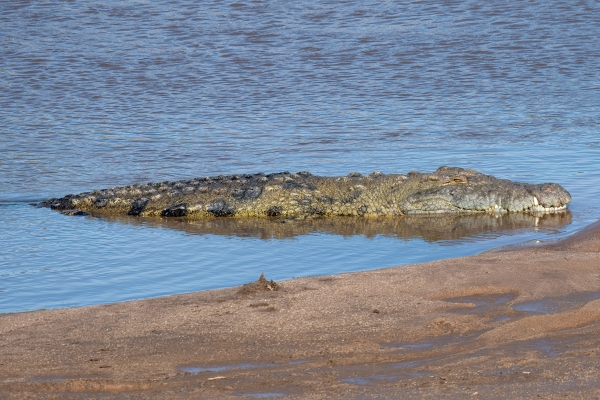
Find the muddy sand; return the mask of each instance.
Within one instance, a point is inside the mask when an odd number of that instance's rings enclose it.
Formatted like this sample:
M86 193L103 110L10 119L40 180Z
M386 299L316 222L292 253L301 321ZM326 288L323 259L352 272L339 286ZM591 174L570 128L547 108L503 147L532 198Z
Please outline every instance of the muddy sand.
M555 244L364 272L272 282L265 279L243 287L202 292L100 306L0 315L0 398L261 398L265 397L314 398L600 398L600 221L580 232Z

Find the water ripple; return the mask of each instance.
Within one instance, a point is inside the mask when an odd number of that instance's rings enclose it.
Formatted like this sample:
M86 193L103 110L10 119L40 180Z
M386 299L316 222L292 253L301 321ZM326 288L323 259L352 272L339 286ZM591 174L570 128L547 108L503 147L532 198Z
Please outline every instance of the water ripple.
M201 249L242 281L227 281L227 272L215 272L213 264L190 250L200 240L166 230L121 225L85 219L70 219L9 202L41 199L106 187L232 173L310 170L318 175L380 170L384 172L432 171L441 165L458 165L517 181L558 181L572 193L573 229L600 216L597 208L600 155L600 41L599 3L589 2L454 2L450 1L364 2L216 2L123 0L118 2L4 2L0 3L0 237L4 249L0 251L0 310L62 306L126 299L241 283L254 278L258 269L275 272L274 263L291 266L277 277L361 269L402 263L423 252L422 244L410 240L403 246L381 239L341 239L334 235L305 236L294 250L278 243L269 248L251 247L265 254L264 258L226 258L223 254L242 253L249 240L201 238L215 241ZM306 249L315 249L315 265L306 267L293 258L305 259ZM386 255L368 260L352 251L361 247ZM202 266L209 274L193 275L188 265ZM333 254L326 267L316 265L323 254ZM250 265L248 275L240 274L234 263ZM171 258L175 252L189 258ZM169 282L164 291L157 282ZM280 247L290 251L281 256Z

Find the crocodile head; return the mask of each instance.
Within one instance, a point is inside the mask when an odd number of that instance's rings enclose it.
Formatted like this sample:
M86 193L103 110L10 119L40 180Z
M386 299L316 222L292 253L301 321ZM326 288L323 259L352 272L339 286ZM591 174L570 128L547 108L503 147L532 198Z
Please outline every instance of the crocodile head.
M529 212L540 213L551 212L564 209L571 200L570 194L561 186L555 183L532 184L515 182L500 179L465 169L441 167L432 175L432 179L441 183L437 186L429 187L408 196L403 205L403 211L408 214L419 213L476 212L486 211L493 212Z

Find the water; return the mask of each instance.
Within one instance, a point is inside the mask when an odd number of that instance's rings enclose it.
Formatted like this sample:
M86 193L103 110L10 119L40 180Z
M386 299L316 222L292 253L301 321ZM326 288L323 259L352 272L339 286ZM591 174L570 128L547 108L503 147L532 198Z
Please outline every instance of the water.
M476 253L499 245L564 236L598 219L600 147L600 42L599 4L595 2L401 2L207 2L156 2L125 0L117 2L2 2L0 15L0 312L87 305L236 285L256 279L261 272L274 279L368 269ZM388 173L435 170L440 165L462 166L504 178L530 182L555 181L566 187L574 197L569 221L545 227L503 224L493 229L470 230L462 236L430 238L426 235L356 230L351 234L319 228L279 238L214 231L171 226L150 221L118 221L64 216L26 204L30 201L113 186L222 174L310 170L313 174L332 175L379 170Z

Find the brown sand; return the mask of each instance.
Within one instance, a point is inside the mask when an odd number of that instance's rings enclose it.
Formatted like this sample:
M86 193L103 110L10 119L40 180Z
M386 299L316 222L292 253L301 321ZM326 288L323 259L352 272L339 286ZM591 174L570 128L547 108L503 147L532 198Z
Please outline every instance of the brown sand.
M279 283L277 290L267 280L248 289L232 288L101 306L0 315L0 398L237 398L241 397L342 398L599 398L600 390L600 221L583 231L555 244L350 274L296 279Z

